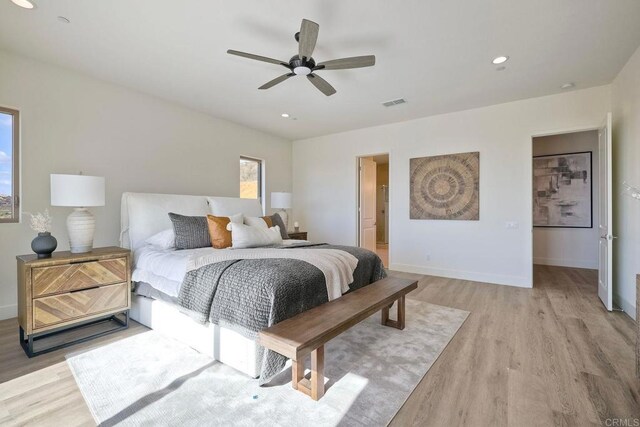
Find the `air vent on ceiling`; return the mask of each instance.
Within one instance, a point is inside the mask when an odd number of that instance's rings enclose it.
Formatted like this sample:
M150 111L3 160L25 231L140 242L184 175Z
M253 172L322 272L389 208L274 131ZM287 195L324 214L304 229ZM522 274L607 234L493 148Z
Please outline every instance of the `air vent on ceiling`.
M382 104L383 106L388 107L394 106L399 104L403 104L406 103L406 100L402 98L399 98L394 100L383 102Z

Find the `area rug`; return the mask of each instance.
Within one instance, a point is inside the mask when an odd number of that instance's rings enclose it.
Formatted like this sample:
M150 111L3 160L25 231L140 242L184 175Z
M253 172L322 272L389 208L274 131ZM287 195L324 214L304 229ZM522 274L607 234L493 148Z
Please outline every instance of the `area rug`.
M279 426L321 426L352 425L380 426L388 424L467 318L468 312L407 299L406 328L402 331L381 325L379 312L328 343L325 347L326 395L317 402L290 387L291 372L288 367L268 387L259 387L257 381L178 342L151 331L136 335L81 354L68 357L67 362L96 422L101 425L170 425L193 426L214 425Z

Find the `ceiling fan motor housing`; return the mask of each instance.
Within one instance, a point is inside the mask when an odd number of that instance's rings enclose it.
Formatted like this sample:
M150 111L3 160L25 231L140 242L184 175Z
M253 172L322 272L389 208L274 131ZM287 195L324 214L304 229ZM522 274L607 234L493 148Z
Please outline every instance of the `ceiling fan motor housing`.
M309 58L303 57L301 60L298 55L295 55L290 59L289 64L291 68L296 75L307 75L311 73L316 65L314 58Z

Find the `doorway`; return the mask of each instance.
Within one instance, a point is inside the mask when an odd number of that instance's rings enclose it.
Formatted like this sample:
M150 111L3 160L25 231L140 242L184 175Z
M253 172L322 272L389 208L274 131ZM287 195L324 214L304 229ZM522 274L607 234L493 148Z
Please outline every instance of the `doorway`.
M358 239L358 246L375 252L381 259L385 267L389 268L389 197L390 193L389 180L389 154L380 154L369 156L358 157L358 193L357 197Z
M586 292L598 295L608 310L612 310L611 243L611 213L612 209L611 192L611 115L609 114L601 127L578 131L532 137L532 199L534 286L538 286L535 279L541 274L550 274L555 268L570 269L584 272L589 279L581 286Z

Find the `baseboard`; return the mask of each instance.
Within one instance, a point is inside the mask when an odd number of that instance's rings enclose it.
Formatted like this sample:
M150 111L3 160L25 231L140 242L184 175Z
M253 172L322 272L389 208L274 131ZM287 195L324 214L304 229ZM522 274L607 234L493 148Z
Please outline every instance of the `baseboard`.
M564 259L551 258L537 257L533 257L533 263L535 264L565 267L577 268L590 269L598 269L598 264L591 261L582 260Z
M17 305L9 305L7 306L0 306L0 320L3 320L12 318L17 317Z
M637 312L636 310L636 306L629 301L618 294L614 294L613 297L614 303L620 307L625 313L633 319L637 321L636 316Z
M391 270L419 274L457 279L511 286L526 288L532 288L532 283L530 278L518 276L498 275L476 272L471 272L465 271L434 268L404 264L391 264L389 268Z

